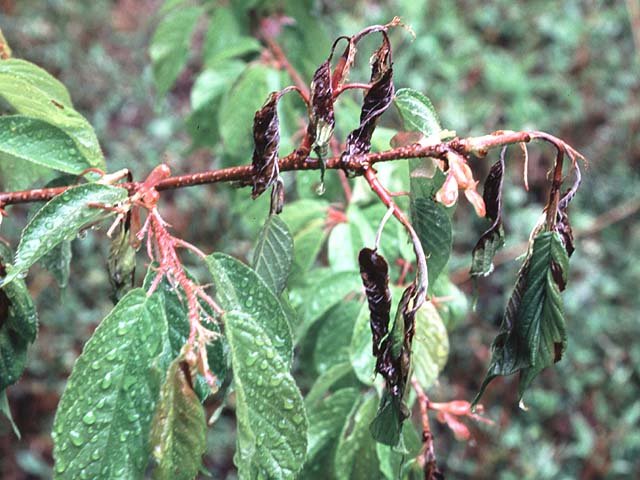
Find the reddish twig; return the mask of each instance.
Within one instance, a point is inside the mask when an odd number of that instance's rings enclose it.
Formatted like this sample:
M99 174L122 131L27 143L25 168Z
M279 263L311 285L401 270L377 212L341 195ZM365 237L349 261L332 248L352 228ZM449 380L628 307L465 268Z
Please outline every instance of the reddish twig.
M425 480L433 480L442 476L437 466L435 451L433 442L434 438L430 428L428 413L430 402L428 397L416 379L412 379L412 385L416 393L420 411L422 427L422 436L423 446L417 458L418 462L421 466L425 475Z

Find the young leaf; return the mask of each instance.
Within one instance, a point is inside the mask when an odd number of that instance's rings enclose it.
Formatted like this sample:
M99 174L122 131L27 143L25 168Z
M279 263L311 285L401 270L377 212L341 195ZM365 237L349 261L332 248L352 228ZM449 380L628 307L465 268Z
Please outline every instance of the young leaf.
M394 102L400 113L406 130L422 132L427 137L437 134L441 131L440 121L433 105L429 98L417 91L409 88L404 88L397 91L394 100Z
M89 206L89 204L97 204L112 205L127 198L127 193L126 189L95 183L73 187L52 199L39 210L23 231L13 264L8 270L7 276L2 280L2 284L7 284L24 272L44 255L65 240L73 239L83 227L104 217L107 213L103 209Z
M17 113L47 122L65 132L75 143L90 166L105 169L104 157L101 150L94 130L84 117L74 110L65 87L43 70L26 61L14 59L0 61L0 94Z
M566 347L566 329L560 293L566 285L569 257L558 233L554 232L542 232L534 239L531 252L520 272L518 280L508 306L498 335L492 345L492 359L489 369L474 403L478 401L487 385L497 376L510 375L520 371L519 398L541 370L560 360Z
M504 174L504 160L505 148L503 148L498 161L491 168L484 185L483 198L486 208L486 217L493 222L489 229L485 231L475 246L472 253L472 262L470 276L485 276L491 273L493 269L493 259L497 250L501 248L504 244L504 232L501 213L502 205L502 190Z
M233 368L233 374L236 396L236 413L238 425L237 450L235 460L241 478L264 478L293 479L302 466L306 455L308 425L302 397L289 370L289 363L279 354L276 343L277 337L266 323L253 315L232 311L225 314L225 330L229 343Z
M171 364L160 393L160 398L152 425L151 434L151 444L153 454L158 465L154 472L154 478L162 480L191 480L197 475L206 446L206 425L205 412L188 379L188 368L178 359Z
M276 215L270 215L267 219L258 239L253 256L253 268L276 295L279 295L285 287L290 273L293 260L293 238L286 223Z
M412 222L422 244L427 260L428 268L429 284L433 283L447 265L452 249L452 225L451 220L444 206L434 201L430 198L421 197L413 199L411 203L411 212Z
M144 290L139 288L130 291L115 307L97 328L77 360L59 404L54 423L53 437L54 441L55 478L142 478L150 452L148 437L152 418L160 387L160 376L154 365L162 349L163 337L166 333L166 320L160 299L157 295L148 296Z
M255 271L232 257L220 253L216 253L207 257L207 263L216 285L217 297L223 309L229 311L233 310L245 313L249 315L273 336L273 346L280 357L287 366L291 366L293 346L290 327L284 312L277 298Z
M79 174L92 166L71 137L64 131L56 126L42 120L18 115L0 116L0 154L5 155L14 160L31 163L40 166L63 172L74 174Z
M368 479L379 478L380 474L375 442L369 431L369 425L376 413L377 395L370 394L365 397L363 401L354 405L348 419L344 426L339 438L336 450L335 465L335 471L338 480L360 479Z
M191 37L195 24L203 11L197 7L186 7L172 10L162 19L157 28L150 43L149 52L152 62L154 79L159 96L164 96L170 89L188 60Z

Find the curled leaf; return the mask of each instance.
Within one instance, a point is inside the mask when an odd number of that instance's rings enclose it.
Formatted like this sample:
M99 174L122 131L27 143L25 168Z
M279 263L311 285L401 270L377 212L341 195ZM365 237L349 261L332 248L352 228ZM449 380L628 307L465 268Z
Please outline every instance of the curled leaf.
M316 70L311 84L310 95L310 121L307 130L308 135L313 141L313 149L322 157L327 155L327 148L334 129L335 123L333 99L333 91L331 83L331 79L330 60L328 59Z
M112 239L110 244L107 262L110 283L112 288L112 300L116 303L130 290L133 288L135 275L136 259L135 257L136 251L131 242L130 233L130 211L125 221L121 224L118 232Z
M388 265L385 259L374 250L367 248L363 248L359 254L360 273L365 289L370 312L370 323L373 339L373 355L379 358L382 341L387 337L390 319L391 299L391 295L388 284L389 280L388 271Z
M253 128L254 150L252 159L253 177L253 182L252 197L256 198L274 183L279 174L278 155L278 150L280 138L279 129L279 121L277 111L277 102L280 96L280 92L272 92L262 108L255 113Z
M371 148L371 139L377 123L378 119L390 105L393 100L394 92L394 87L392 79L393 74L393 70L390 66L375 83L371 87L366 94L364 99L360 117L360 125L347 136L345 151L342 154L343 161L347 160L352 157L367 154Z
M451 207L457 202L458 198L458 191L459 187L456 179L452 172L449 172L441 188L437 192L435 197L436 201L442 204L446 207Z
M470 274L471 276L486 275L490 274L493 269L493 259L496 253L504 244L504 230L502 224L501 210L502 206L502 191L504 175L504 159L506 148L503 148L498 161L492 166L485 182L483 194L484 203L486 210L486 217L493 221L492 225L485 231L478 241L472 252L472 264Z

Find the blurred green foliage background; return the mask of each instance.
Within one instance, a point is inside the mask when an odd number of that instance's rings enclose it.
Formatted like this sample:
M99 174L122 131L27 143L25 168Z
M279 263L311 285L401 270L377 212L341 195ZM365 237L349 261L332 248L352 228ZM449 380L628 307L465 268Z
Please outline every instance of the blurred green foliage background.
M232 3L236 9L281 12L296 20L281 35L282 44L292 62L307 79L326 56L333 38L399 16L415 31L416 39L401 30L393 32L395 87L412 87L428 94L439 112L444 127L466 137L502 129L541 129L565 139L589 159L582 188L571 208L578 239L565 298L570 342L565 359L541 375L527 397L528 412L517 409L515 380L497 380L482 400L495 427L475 427L473 441L461 442L434 420L437 455L449 478L554 479L633 478L640 469L640 275L640 187L640 44L634 44L633 24L640 39L637 1L566 0L492 1L274 1L245 0ZM202 99L212 81L201 74L207 66L206 25L196 24L188 64L167 96L157 96L147 49L158 20L159 0L127 0L88 2L77 0L0 0L0 27L16 55L46 68L69 88L76 108L95 126L111 171L127 166L140 179L156 164L166 160L175 172L188 173L234 162L220 145L216 115L220 100ZM33 271L29 285L40 306L41 328L24 378L8 391L14 415L24 437L16 442L7 424L0 421L0 478L48 478L51 474L51 425L56 405L74 361L99 319L110 309L105 268L107 245L101 235L90 235L73 243L72 288L60 288L46 271ZM263 215L241 200L248 192L217 186L193 188L167 195L161 208L177 232L203 249L246 255ZM478 307L450 336L451 356L438 385L429 391L433 400L472 399L489 361L489 348L519 264L512 255L504 255L494 275L480 283ZM522 161L515 148L510 156L506 203L507 252L521 252L545 198L545 176L552 152L536 145L530 149L529 193L522 186ZM473 290L464 273L481 225L466 207L457 210L453 278L469 294ZM209 453L204 462L214 478L224 478L232 469L233 421L223 416L209 433ZM14 240L30 209L12 209L12 216L3 226L3 235ZM490 162L476 162L477 177L484 178ZM216 1L204 3L215 14ZM242 28L251 27L248 14ZM398 127L393 118L385 126Z

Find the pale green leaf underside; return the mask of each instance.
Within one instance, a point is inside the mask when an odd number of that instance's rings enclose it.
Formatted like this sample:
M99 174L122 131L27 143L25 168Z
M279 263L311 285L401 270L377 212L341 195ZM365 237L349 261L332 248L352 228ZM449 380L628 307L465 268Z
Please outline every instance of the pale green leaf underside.
M165 480L191 480L197 475L206 446L206 423L205 412L200 402L188 381L178 359L173 362L168 370L166 380L162 387L159 401L153 423L151 433L152 452L157 464L154 474L154 479Z
M270 215L267 220L259 236L255 249L253 257L253 268L275 294L279 295L285 287L290 272L293 259L293 239L287 225L276 215Z
M230 346L233 370L233 379L236 395L236 412L238 427L237 449L235 460L241 478L293 479L302 466L307 451L307 419L301 394L289 370L289 365L279 356L273 343L274 335L269 328L252 316L237 312L228 312L225 316L225 330Z
M71 174L78 174L93 166L85 157L71 137L61 129L40 119L16 115L0 117L0 154L6 155L17 161L32 163L36 165Z
M89 204L112 205L127 198L128 192L124 189L95 183L91 183L71 188L51 200L38 211L23 231L17 250L14 262L3 283L9 282L25 271L43 256L63 241L73 239L83 227L104 217L106 213L105 209L90 207Z
M404 88L397 91L394 100L394 102L400 113L406 130L418 131L422 133L427 137L439 133L441 129L439 119L434 107L429 98L417 91L409 88Z
M415 330L412 347L412 364L415 377L424 389L429 388L437 378L446 363L449 351L449 343L447 331L437 310L431 302L426 302L416 314L415 321Z
M150 453L148 436L152 417L160 388L160 374L153 365L161 352L166 334L166 321L161 300L155 295L148 297L142 288L130 291L101 323L85 346L74 367L60 402L54 423L55 478L142 478Z
M93 167L104 168L104 158L95 133L92 127L82 115L73 109L69 96L64 86L40 68L26 61L13 59L0 62L0 95L20 114L42 120L55 126L62 130L72 138L88 163Z

